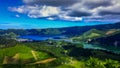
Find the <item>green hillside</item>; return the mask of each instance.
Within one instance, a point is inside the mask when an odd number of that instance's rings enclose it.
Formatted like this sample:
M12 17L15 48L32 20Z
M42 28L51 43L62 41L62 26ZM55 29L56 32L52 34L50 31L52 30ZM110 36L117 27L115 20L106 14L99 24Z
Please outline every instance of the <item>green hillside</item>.
M14 64L15 59L17 63L21 64L25 63L26 64L41 60L43 60L51 57L50 56L50 55L46 53L41 51L42 52L38 51L40 52L36 51L34 51L30 48L26 46L22 45L18 45L13 47L8 48L0 49L0 64ZM9 61L12 60L13 60L13 62Z
M73 40L85 41L89 39L92 39L104 36L105 32L103 31L101 31L96 29L92 29L84 33L78 37L74 37Z
M73 44L68 44L63 46L61 43L61 47L56 47L55 45L51 46L45 45L39 45L39 43L43 43L45 42L40 42L36 43L34 42L32 43L22 43L13 47L6 48L0 49L0 67L3 68L19 68L17 67L26 68L93 68L97 67L101 68L107 68L112 66L112 68L115 68L120 67L119 63L120 62L115 60L119 59L119 55L113 54L108 52L108 53L104 51L100 51L94 50L84 49ZM102 60L100 57L100 56L104 56ZM55 55L56 57L52 56ZM112 58L110 59L107 58ZM110 60L112 59L113 59L114 60ZM95 54L92 54L93 53ZM97 58L94 58L95 57Z
M104 33L103 31L100 31L96 29L92 29L86 32L82 35L83 37L83 38L87 39L91 38L90 39L98 37L100 37L105 34Z
M114 35L120 33L120 29L112 29L103 31L95 29L92 29L88 31L79 36L71 38L75 41L91 41L93 39L104 37L106 37Z

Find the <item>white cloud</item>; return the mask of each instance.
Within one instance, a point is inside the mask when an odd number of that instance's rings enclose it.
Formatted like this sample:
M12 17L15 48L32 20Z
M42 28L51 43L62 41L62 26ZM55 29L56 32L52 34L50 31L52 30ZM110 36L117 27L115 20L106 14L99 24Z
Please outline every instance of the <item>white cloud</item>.
M66 0L24 0L22 1L26 4L25 5L17 7L9 7L10 10L14 12L23 13L30 17L31 18L45 18L49 20L53 20L58 19L72 21L80 21L83 19L81 18L88 17L93 17L100 16L109 15L111 14L113 16L119 14L120 16L120 0L68 0L70 1Z
M21 7L16 8L18 7L9 7L8 9L14 12L23 13L25 13L25 6L19 6Z
M41 6L35 5L37 6L19 6L18 8L14 7L10 7L10 10L14 12L23 13L25 13L29 16L27 17L34 18L39 18L46 17L46 19L51 20L59 19L63 20L74 21L80 21L83 19L80 17L72 17L65 15L68 13L64 11L62 11L60 7L47 6L43 5L45 6ZM16 15L16 17L19 17L19 15Z
M81 17L72 17L64 15L59 15L59 18L63 20L72 21L82 21L83 18Z
M49 17L46 19L51 20L55 20L57 18Z
M59 15L61 11L62 10L58 7L48 6L41 6L35 5L37 6L19 6L18 8L14 7L9 7L10 10L14 12L23 13L27 13L29 17L33 18L46 17L50 16Z
M18 18L21 16L17 14L15 16Z
M39 13L40 13L42 17L52 16L60 14L61 11L60 8L56 7L48 6L43 6Z

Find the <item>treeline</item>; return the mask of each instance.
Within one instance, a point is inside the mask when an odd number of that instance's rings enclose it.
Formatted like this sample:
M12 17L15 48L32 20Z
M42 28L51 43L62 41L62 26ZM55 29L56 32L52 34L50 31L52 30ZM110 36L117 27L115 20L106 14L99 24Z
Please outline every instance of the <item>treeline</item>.
M5 48L15 46L18 42L17 41L13 39L9 39L4 37L0 37L0 48Z
M58 30L59 29L12 29L2 30L1 28L0 33L0 35L12 33L15 33L17 35L54 35L61 34L63 32Z

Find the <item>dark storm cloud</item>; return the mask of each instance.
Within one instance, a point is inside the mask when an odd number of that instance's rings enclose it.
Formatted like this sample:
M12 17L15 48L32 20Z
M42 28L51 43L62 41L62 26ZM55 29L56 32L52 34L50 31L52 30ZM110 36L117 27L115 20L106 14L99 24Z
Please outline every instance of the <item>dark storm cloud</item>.
M29 5L33 5L37 4L38 5L42 5L55 6L68 6L73 4L79 1L80 3L80 0L23 0L24 3Z
M92 13L85 11L73 11L71 12L67 15L74 17L78 17L87 16L91 16L92 14Z
M100 10L99 15L105 16L103 15L120 15L120 12L116 12L110 11L101 11Z
M100 6L104 6L104 7L113 5L113 2L110 0L83 0L83 5L87 7L88 8L92 9Z

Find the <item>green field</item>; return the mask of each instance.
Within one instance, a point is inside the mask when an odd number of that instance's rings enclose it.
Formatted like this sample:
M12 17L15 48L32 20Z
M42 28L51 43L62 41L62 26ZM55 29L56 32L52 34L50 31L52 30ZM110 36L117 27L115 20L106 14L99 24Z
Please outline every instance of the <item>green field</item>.
M38 51L40 52L36 51L34 51L34 55L36 56L37 60L35 58L32 53L32 49L26 46L22 45L16 45L16 46L8 48L0 49L0 64L4 64L3 63L5 60L5 59L9 58L7 59L9 59L8 62L6 59L6 62L7 64L7 61L9 65L9 62L12 63L10 60L14 60L12 61L17 60L19 60L15 62L19 62L26 63L28 64L28 63L37 61L42 60L49 58L50 58L50 55L46 53L41 51L42 52ZM6 58L4 57L8 57Z

